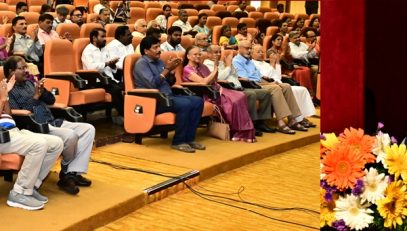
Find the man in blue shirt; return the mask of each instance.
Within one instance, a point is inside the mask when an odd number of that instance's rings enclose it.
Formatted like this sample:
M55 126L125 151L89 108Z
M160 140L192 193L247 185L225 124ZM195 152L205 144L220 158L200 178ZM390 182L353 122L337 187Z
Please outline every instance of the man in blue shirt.
M196 130L199 124L203 109L203 99L196 96L187 96L173 95L170 85L171 83L176 82L170 79L175 77L170 73L174 68L182 62L179 58L173 59L172 58L166 66L160 58L161 51L160 46L160 42L157 38L150 36L143 38L140 44L140 51L142 56L137 62L134 67L133 72L134 83L136 88L157 89L169 97L172 102L172 106L168 107L157 104L156 113L159 114L167 112L172 112L176 114L175 133L171 147L177 150L190 153L195 152L195 149L204 150L205 146L196 142L195 139Z
M261 85L263 89L269 90L272 97L272 105L274 109L278 123L277 131L287 134L295 134L294 130L303 131L307 131L307 129L295 120L297 119L302 120L301 114L302 115L292 91L291 87L287 84L281 83L283 84L272 83L268 77L262 76L260 72L256 67L251 58L252 47L250 41L244 40L239 43L238 54L233 59L232 63L236 70L239 78L255 81ZM257 48L255 52L259 52L259 55L263 55L262 50ZM283 121L286 116L288 119L288 125Z

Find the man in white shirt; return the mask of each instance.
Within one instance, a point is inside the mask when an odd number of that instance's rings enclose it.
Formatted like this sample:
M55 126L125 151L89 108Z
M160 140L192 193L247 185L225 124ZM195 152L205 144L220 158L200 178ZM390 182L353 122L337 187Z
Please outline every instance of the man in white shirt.
M203 33L198 33L195 37L195 45L199 47L202 52L208 51L207 50L209 46L208 37L208 35Z
M235 12L243 12L248 13L248 11L246 11L247 3L247 2L243 0L244 1L239 1L239 8L236 9Z
M113 17L114 12L110 9L109 5L109 1L107 0L101 0L99 4L95 5L93 9L93 12L97 14L100 14L100 10L106 8L109 10L109 14L110 18L114 18Z
M264 62L264 56L261 45L255 45L251 54L252 60L256 67L260 72L264 76L272 79L278 84L282 84L282 77L281 70L280 59L279 55L273 52L270 55L270 63ZM301 123L305 127L314 127L316 126L309 121L304 117L309 117L315 115L315 108L313 104L312 99L306 87L300 86L291 86L292 91L299 107L302 115L297 117L296 116L296 121Z
M69 15L69 11L66 7L62 6L60 7L58 7L56 11L57 15L57 16L53 21L52 29L55 30L56 30L57 25L61 23L72 23L72 21L68 19L67 18L68 13Z
M84 70L96 70L105 75L109 76L109 84L105 87L106 91L112 95L112 104L116 109L120 115L113 121L119 124L123 124L123 108L124 104L122 92L122 87L119 81L114 78L114 73L118 72L116 64L120 59L120 57L111 57L105 46L106 44L106 31L101 28L96 28L91 31L90 36L90 42L85 48L82 54L81 58Z
M147 28L147 23L145 19L138 19L135 23L134 25L135 31L131 33L133 37L139 37L144 38L146 34Z
M185 49L181 46L180 41L181 43L181 36L182 30L180 27L176 26L172 26L172 27L168 29L168 32L167 41L161 44L160 47L163 52L168 51L185 51Z
M168 18L172 15L171 10L171 6L167 4L165 4L162 9L163 9L163 14L157 16L155 19L159 24L161 29L165 34L167 29L167 24Z
M107 8L102 8L99 13L98 19L97 23L101 24L104 28L105 26L105 25L110 23L111 21L111 17L109 13L109 9Z
M270 128L264 123L264 119L265 120L271 119L271 96L268 90L262 89L243 89L241 84L238 79L236 72L232 64L233 55L231 54L219 60L218 69L218 80L224 80L233 83L236 89L240 89L243 90L247 98L248 103L248 107L251 118L255 125L256 131L256 135L261 135L262 132L275 132L275 129ZM208 67L210 71L213 71L215 63L215 59L221 55L221 47L217 45L210 45L207 50L208 54L208 58L204 60L204 64ZM257 99L259 102L259 107L257 110L256 103Z
M179 19L174 22L172 26L177 26L181 28L182 30L182 35L189 35L193 37L196 35L197 31L194 31L192 27L188 21L188 15L185 9L181 9L178 13Z

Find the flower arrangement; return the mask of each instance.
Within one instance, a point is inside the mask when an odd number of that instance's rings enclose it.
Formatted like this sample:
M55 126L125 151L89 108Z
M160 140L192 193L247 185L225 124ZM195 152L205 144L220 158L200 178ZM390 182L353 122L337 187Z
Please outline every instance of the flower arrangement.
M320 224L321 230L336 230L340 231L361 230L407 230L407 156L406 145L402 144L398 145L396 139L381 131L383 124L379 123L376 136L365 135L362 129L348 128L337 137L334 133L326 134L321 134L321 147L320 156L321 160L320 189Z

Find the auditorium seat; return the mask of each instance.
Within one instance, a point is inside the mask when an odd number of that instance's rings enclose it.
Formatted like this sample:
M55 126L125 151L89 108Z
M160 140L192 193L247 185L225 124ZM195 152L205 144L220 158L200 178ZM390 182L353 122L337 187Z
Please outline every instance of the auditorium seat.
M246 24L248 28L254 28L256 23L255 19L251 18L240 18L239 23L244 23Z
M143 2L139 1L129 1L130 3L130 8L138 7L141 8L145 8L145 4Z
M87 24L83 24L80 29L80 37L83 38L89 38L90 32L93 30L91 29L98 28L103 28L103 26L101 24L97 23L85 23Z
M3 24L0 28L0 36L3 37L7 37L5 38L12 36L14 32L13 33L12 24L10 23L6 23L8 24Z
M4 10L6 11L0 11L0 19L4 18L2 17L6 17L8 18L8 22L12 23L11 22L13 18L14 19L16 17L16 13L12 11L8 10Z
M138 7L131 7L130 10L130 16L131 16L129 20L127 22L131 24L134 23L139 19L145 19L146 13L144 8Z
M181 43L180 43L182 47L186 49L193 45L194 45L194 38L192 38L188 36L181 36Z
M260 12L264 13L269 12L271 12L271 8L267 7L261 7L261 6L257 8L257 11Z
M218 25L222 25L222 21L219 17L215 16L208 16L206 26L210 29L212 30L214 26Z
M262 19L263 17L263 13L254 11L253 12L249 12L248 17L251 18L256 19L254 20L258 19Z
M184 9L187 13L188 16L197 16L198 15L198 11L195 9Z
M298 20L299 18L303 18L304 20L309 19L309 16L306 14L295 14L294 19L294 20Z
M39 13L33 12L24 12L20 13L20 16L22 16L26 19L27 25L32 24L38 24L38 19L40 15Z
M226 7L224 5L214 4L213 6L212 4L211 10L215 11L213 12L226 11Z
M105 25L106 35L106 37L115 37L115 32L118 27L124 25L122 24L116 23L113 23Z
M33 12L40 13L41 9L41 6L34 5L32 6L29 5L29 12Z
M146 10L151 9L162 9L162 4L159 2L145 2L144 5L144 7Z
M89 13L91 14L87 14L86 21L86 23L95 23L98 19L99 15L95 13Z
M167 30L171 27L174 22L178 20L178 16L172 15L174 16L170 16L167 21Z
M133 37L132 40L132 44L134 49L138 48L137 47L140 43L143 38L139 37Z
M239 6L237 5L231 5L227 6L227 9L226 10L230 12L234 12L235 10L239 8Z
M265 20L266 19L271 20L275 20L279 19L280 15L280 13L276 12L265 12L263 16Z
M228 25L232 28L236 28L238 23L239 23L239 20L234 17L226 17L222 19L222 25Z
M267 28L266 35L267 36L272 36L279 31L279 27L275 26L270 26Z
M73 23L61 23L57 25L56 30L57 33L62 36L66 33L68 32L72 37L72 39L75 39L80 38L80 28L77 24Z
M158 15L163 14L163 12L161 8L148 8L146 11L146 21L148 22L155 19Z
M133 78L133 69L136 62L142 56L136 54L126 56L124 63L124 82L125 90L124 103L125 101L124 110L124 128L128 134L135 134L135 142L138 144L142 144L142 139L144 135L160 134L165 139L168 135L168 131L173 130L175 122L175 114L169 112L156 115L156 107L157 103L169 104L171 101L166 101L167 97L156 89L135 89L134 85L135 85Z
M250 13L251 12L257 11L255 10L257 9L253 6L247 6L246 9L246 11Z
M26 1L28 6L40 6L44 4L47 4L48 1L46 0L28 0Z
M207 9L201 9L200 11L199 9L198 15L202 13L204 13L208 15L208 17L211 16L215 16L215 12L213 10Z
M99 0L89 0L88 5L88 14L94 13L98 14L100 12L93 12L94 5L95 7L98 3L99 5Z
M195 4L194 6L197 11L199 11L205 9L210 10L210 9L209 5L205 4Z
M74 0L74 6L77 7L83 7L87 8L88 6L88 1L86 0ZM93 10L93 7L92 8Z
M232 17L232 14L230 12L226 11L218 11L215 13L215 17L216 16L222 19L228 17Z
M193 27L198 24L198 16L189 16L187 21L189 22L192 27Z
M0 2L0 11L8 11L8 5L6 3L2 2Z

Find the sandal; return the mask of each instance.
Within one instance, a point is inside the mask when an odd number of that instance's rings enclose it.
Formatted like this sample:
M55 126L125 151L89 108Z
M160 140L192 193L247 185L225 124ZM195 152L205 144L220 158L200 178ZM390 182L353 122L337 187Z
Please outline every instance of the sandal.
M304 126L299 123L295 123L290 126L289 127L294 130L301 131L308 131L308 129L304 127Z
M194 147L193 149L189 144L184 143L184 144L175 145L171 145L171 148L176 149L176 150L188 153L194 153L195 151Z
M305 119L300 122L299 123L306 128L312 128L317 126L308 120L306 119Z
M206 148L205 146L197 142L193 141L193 142L188 143L190 147L194 148L192 149L201 150L205 150Z
M286 134L290 134L292 135L296 133L296 132L286 125L279 127L277 129L278 132Z

